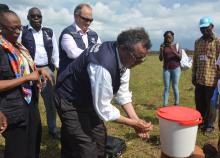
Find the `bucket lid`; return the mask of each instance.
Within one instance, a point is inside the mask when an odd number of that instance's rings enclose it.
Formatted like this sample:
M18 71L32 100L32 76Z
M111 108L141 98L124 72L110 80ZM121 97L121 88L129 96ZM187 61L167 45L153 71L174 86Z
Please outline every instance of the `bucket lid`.
M157 115L162 118L175 122L176 122L182 125L188 126L192 126L197 125L201 123L202 123L202 118L200 113L194 109L192 108L180 106L166 106L168 107L163 107L158 109L157 111Z

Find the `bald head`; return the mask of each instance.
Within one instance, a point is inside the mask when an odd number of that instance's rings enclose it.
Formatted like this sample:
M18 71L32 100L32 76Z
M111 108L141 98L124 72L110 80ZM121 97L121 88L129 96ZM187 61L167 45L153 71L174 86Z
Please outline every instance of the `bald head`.
M28 13L27 18L28 19L31 26L37 31L39 31L41 29L42 19L42 15L40 9L39 9L35 7L34 7L30 9L29 9Z
M75 22L80 29L85 33L88 29L93 20L92 11L92 7L91 9L90 5L83 3L81 4L80 4L77 6L76 7L74 11L74 16Z
M36 11L41 13L40 9L36 7L33 7L29 9L28 14L28 15L32 15L30 14Z
M84 8L87 8L92 10L92 9L90 5L85 3L80 3L82 4L77 5L75 9L74 10L74 15L78 14L79 16L81 14L81 10Z

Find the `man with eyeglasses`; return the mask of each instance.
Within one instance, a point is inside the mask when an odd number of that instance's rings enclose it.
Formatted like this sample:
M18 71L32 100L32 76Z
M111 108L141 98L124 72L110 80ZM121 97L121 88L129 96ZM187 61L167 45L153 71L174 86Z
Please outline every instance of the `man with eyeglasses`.
M200 112L203 117L204 121L203 126L200 126L202 131L206 134L211 134L214 130L214 124L216 117L216 108L212 105L211 104L211 99L213 95L214 90L217 85L217 81L218 77L217 68L216 62L220 52L220 40L214 35L213 30L214 26L212 17L202 17L199 22L200 32L201 30L202 35L200 38L195 41L195 47L193 59L192 76L192 82L195 86L195 99L196 109Z
M40 9L34 7L30 9L29 9L28 13L27 18L29 21L29 25L23 27L23 30L21 36L21 41L24 46L28 49L38 69L39 68L45 68L51 76L55 82L54 70L59 68L59 54L58 47L55 35L52 29L47 27L42 26L42 15ZM57 131L56 120L56 109L53 102L53 90L54 88L51 83L47 82L44 88L42 89L41 94L45 105L47 122L48 127L50 136L55 139L60 139L60 134L58 130Z
M117 41L109 42L105 42L101 44L96 44L84 50L78 58L71 62L63 72L58 76L55 93L55 103L62 123L61 130L61 158L106 158L105 148L107 131L103 121L112 121L133 127L138 136L144 139L149 138L149 132L152 130L153 126L150 122L146 122L138 117L132 105L131 93L129 90L130 69L143 62L151 46L151 42L148 35L143 28L139 28L135 29L131 29L123 32L118 35ZM128 116L121 115L119 110L115 106L111 104L111 101L114 97ZM122 68L126 71L121 71Z
M101 41L96 32L95 32L89 28L89 27L93 20L92 11L92 9L90 5L84 3L77 5L74 11L74 23L63 30L60 36L59 41L59 47L60 59L58 75L65 69L67 65L75 59L87 48L97 43L101 43Z

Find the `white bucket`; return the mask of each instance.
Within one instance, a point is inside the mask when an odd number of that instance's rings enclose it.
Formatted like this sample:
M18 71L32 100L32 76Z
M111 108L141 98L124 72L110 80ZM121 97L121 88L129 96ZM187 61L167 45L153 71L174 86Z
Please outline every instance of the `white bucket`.
M166 115L165 117L169 119L161 118L165 115L163 115L164 110L161 115L161 113L157 113L159 117L160 133L161 148L163 152L164 153L168 156L178 158L188 157L193 153L195 146L198 127L198 124L201 123L201 117L194 121L186 120L183 122L178 121L178 119L181 118L180 114L176 114L178 118L170 120L169 117L173 117L173 115ZM171 111L175 113L177 109L177 111L181 113L185 113L184 112L185 107L175 106L173 110L173 107L169 107L166 112L170 112ZM186 115L184 114L183 114L183 119ZM163 110L161 107L159 110ZM194 108L189 110L194 110L195 112ZM198 114L196 117L199 116ZM179 119L182 121L184 120Z

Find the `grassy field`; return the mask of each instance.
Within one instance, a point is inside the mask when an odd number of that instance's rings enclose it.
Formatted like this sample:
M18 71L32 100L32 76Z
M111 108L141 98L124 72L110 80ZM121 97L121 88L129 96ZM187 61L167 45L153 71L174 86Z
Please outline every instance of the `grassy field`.
M159 124L158 119L156 116L156 111L158 107L161 107L162 103L163 80L162 79L162 63L158 61L158 56L154 55L149 55L146 61L141 65L133 69L131 75L130 88L132 92L133 96L133 101L134 107L139 116L143 119L150 121L154 124L154 129L149 140L144 141L137 137L133 129L123 125L117 124L112 122L106 123L108 130L108 134L119 137L126 140L127 148L126 152L120 158L160 158L159 133ZM41 150L41 158L59 158L60 149L60 145L59 141L55 141L49 138L45 118L45 110L41 100L40 102L40 108L42 116L43 134ZM191 83L191 69L181 73L180 86L179 84L180 94L180 104L185 106L194 107L194 88ZM212 135L208 136L204 136L199 130L197 137L197 144L202 146L206 143L217 144L217 138L218 132L216 132ZM169 103L172 104L173 102L173 94L171 89ZM0 148L2 152L3 149L3 141L1 138L1 142ZM0 157L2 156L0 153ZM59 124L60 127L60 121Z

